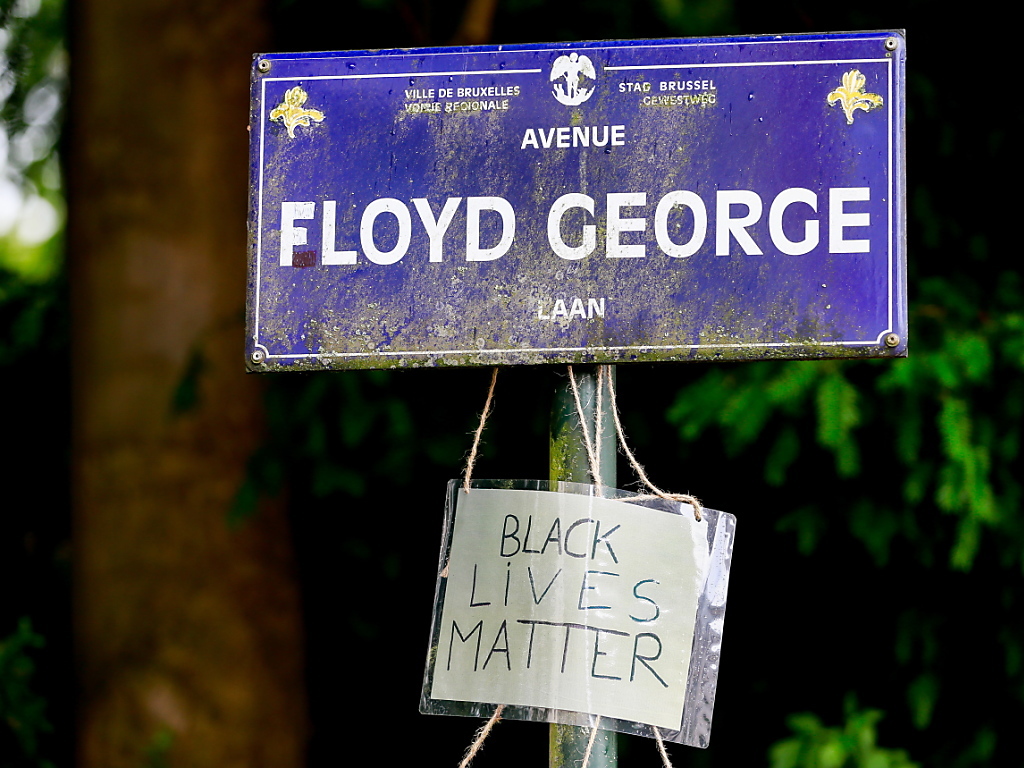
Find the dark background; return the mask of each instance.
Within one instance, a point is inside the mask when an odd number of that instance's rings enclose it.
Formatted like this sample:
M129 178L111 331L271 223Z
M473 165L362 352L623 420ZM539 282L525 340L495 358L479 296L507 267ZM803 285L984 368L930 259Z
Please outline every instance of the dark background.
M5 403L0 565L6 586L0 596L0 765L326 765L349 761L456 765L478 722L418 715L446 481L459 475L491 375L485 369L285 375L217 388L217 376L241 376L246 146L244 100L251 52L907 28L910 356L906 361L619 366L619 403L633 450L659 486L691 493L739 518L712 745L706 752L671 745L675 765L874 766L1017 766L1023 761L1024 635L1020 595L1024 562L1020 462L1024 333L1014 186L1021 155L1011 139L1021 120L1013 42L980 27L1001 19L919 2L851 3L653 0L497 3L371 1L231 3L82 0L67 9L49 2L23 25L6 5L3 18L26 53L7 67L21 79L2 112L10 135L16 135L48 40L67 40L70 89L62 142L70 228L46 247L61 249L63 268L42 280L6 267L0 275L0 387ZM503 369L475 477L546 478L548 415L560 368ZM166 304L187 317L169 331L136 321L150 294L107 272L121 249L149 265L176 262L179 252L159 244L207 226L216 244L188 243L211 257ZM504 721L475 764L494 767L546 761L547 727ZM166 471L160 484L119 492L117 462L93 471L109 446L178 467L157 444L177 446L198 468ZM234 323L222 344L188 326L188 315L202 315L203 284L218 282ZM169 363L132 362L126 375L117 365L162 332L180 347ZM225 531L223 549L193 557L217 532L195 544L193 506ZM620 765L658 765L653 742L622 737ZM114 391L112 419L89 393L142 371L156 382ZM237 611L190 612L228 581ZM254 566L232 566L238 551L284 565L246 582ZM263 660L217 689L217 678L248 652ZM232 719L255 699L276 699L272 714ZM267 744L306 744L306 756L284 761ZM224 216L206 226L203 202L222 193ZM291 664L302 673L298 683L260 684ZM261 628L235 657L231 639L249 624ZM153 679L168 680L175 706L160 706ZM207 145L198 171L177 158ZM206 91L219 112L188 112ZM467 6L483 12L484 25L467 24ZM215 479L225 490L192 503ZM635 480L620 456L619 487ZM119 233L156 233L139 246ZM41 188L39 162L24 171Z

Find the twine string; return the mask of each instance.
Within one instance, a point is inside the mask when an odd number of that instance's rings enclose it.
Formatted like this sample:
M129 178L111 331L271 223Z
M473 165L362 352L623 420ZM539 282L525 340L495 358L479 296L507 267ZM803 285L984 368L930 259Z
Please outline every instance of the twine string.
M652 726L656 738L659 751L662 758L664 768L673 768L670 760L663 740L659 730L656 726Z
M467 493L470 491L470 485L473 468L476 460L483 430L488 417L492 409L492 405L499 368L494 366L489 388L484 407L480 417L480 421L474 435L474 439L470 453L468 457L464 474L463 490Z
M599 728L601 720L601 716L597 715L594 724L590 730L590 733L581 768L588 768L593 748Z
M488 720L477 732L473 741L459 765L459 768L467 768L476 755L481 750L485 740L496 723L500 721L505 704L499 704L496 708L494 713Z
M597 435L592 439L587 424L577 383L572 366L567 366L571 386L594 484L599 487L603 486L600 475L600 450L595 446L601 435L604 408L602 398L603 388L607 386L611 405L610 409L618 438L619 445L642 483L650 490L650 494L641 494L631 498L638 500L661 499L690 504L693 508L695 520L701 521L703 506L698 498L690 494L675 494L667 492L654 485L628 445L621 422L617 402L617 396L609 365L598 366L597 382L595 427Z
M603 421L604 415L603 392L604 388L603 384L605 379L610 379L610 366L600 365L597 370L595 414L594 452L596 460L596 467L597 475L600 479L601 473L601 443L603 436ZM597 482L598 487L603 486L603 482Z
M617 398L612 377L608 376L608 385L611 403L611 411L619 441L619 446L628 459L631 466L644 485L650 490L651 494L639 495L632 498L642 500L658 498L690 504L693 508L695 520L701 522L703 506L698 498L689 494L673 494L664 491L653 484L629 447L624 432L621 422L617 405Z
M475 433L472 447L468 456L464 473L463 492L470 493L472 472L475 464L484 427L492 409L493 400L499 368L494 366L492 373L490 384L484 407ZM500 721L505 705L500 703L484 725L479 728L458 767L467 768L477 754L481 750L486 739L495 725ZM448 570L447 563L442 572L441 576L446 578Z
M599 488L604 487L601 480L599 450L596 446L602 435L604 410L603 389L607 385L613 419L620 446L640 480L647 486L651 494L632 497L637 499L660 498L692 504L696 521L701 521L702 505L696 497L688 494L669 494L652 483L626 442L617 406L617 399L610 366L604 365L598 366L596 399L595 434L592 439L585 416L578 386L571 364L567 369L593 482ZM471 479L484 427L492 409L493 400L499 368L494 367L489 389L464 472L463 491L469 493L471 486ZM467 768L482 748L486 739L495 725L500 721L505 705L499 704L492 715L477 731L458 768ZM588 768L602 717L597 715L589 737L581 768ZM652 726L664 768L673 768L658 727ZM448 568L446 564L441 575L446 577Z
M600 461L596 450L594 441L591 439L590 432L585 415L575 375L572 366L567 366L570 385L572 391L589 464L591 474L594 485L599 488L603 486L600 475ZM600 372L599 374L598 398L600 396ZM598 401L598 414L600 414L600 401Z

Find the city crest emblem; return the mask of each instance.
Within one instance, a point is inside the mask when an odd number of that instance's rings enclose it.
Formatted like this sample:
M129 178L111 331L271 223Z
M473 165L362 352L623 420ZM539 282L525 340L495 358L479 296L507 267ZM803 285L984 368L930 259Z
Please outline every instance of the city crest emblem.
M566 106L575 106L583 103L593 94L597 77L593 63L589 57L574 52L570 54L558 57L553 64L550 75L550 80L554 83L553 94L557 101Z

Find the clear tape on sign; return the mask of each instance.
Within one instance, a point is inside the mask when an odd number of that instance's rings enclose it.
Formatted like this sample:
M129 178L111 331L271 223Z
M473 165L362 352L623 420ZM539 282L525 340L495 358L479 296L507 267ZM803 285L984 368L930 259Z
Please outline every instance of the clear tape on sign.
M588 484L526 480L474 480L468 492L460 480L451 480L448 490L430 642L420 703L421 713L489 718L503 704L502 718L595 727L646 736L703 748L708 746L716 691L736 519L733 515L705 508L697 521L689 504Z

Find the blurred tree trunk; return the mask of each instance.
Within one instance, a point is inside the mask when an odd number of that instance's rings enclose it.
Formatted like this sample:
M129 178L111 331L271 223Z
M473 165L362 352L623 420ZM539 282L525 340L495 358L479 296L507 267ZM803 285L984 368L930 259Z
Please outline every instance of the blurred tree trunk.
M137 768L148 765L288 768L303 763L306 723L299 599L284 508L273 504L236 529L228 525L228 513L261 430L259 382L243 373L243 303L245 278L248 84L251 55L266 45L265 10L258 0L80 0L72 5L72 94L69 157L69 245L72 278L74 369L74 517L76 641L80 674L79 761L83 768Z

